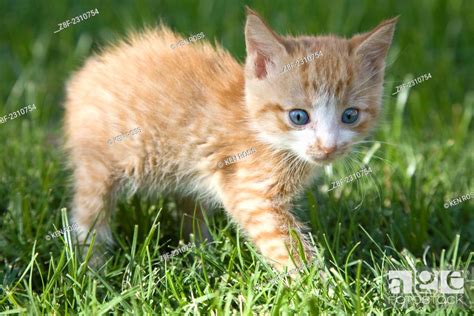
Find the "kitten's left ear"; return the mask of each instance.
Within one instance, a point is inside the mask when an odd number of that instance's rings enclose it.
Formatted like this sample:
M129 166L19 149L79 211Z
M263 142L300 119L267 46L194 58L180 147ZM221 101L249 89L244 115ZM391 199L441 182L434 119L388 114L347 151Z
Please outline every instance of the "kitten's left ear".
M245 27L245 36L247 52L247 59L246 64L252 74L257 78L262 79L266 77L271 67L275 65L279 57L286 52L282 39L266 25L262 18L254 11L247 7L246 6L247 15L247 19Z
M392 41L393 35L398 18L398 16L389 20L384 21L377 26L376 28L369 32L353 36L350 41L351 47L354 52L356 57L366 66L372 71L380 71L383 67L385 58Z

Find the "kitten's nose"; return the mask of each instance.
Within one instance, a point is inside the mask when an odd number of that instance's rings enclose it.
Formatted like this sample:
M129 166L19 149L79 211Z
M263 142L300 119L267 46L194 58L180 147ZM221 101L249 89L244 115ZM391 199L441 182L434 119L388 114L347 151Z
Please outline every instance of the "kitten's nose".
M333 146L329 147L320 147L320 150L323 152L328 155L332 153L336 150L336 146Z

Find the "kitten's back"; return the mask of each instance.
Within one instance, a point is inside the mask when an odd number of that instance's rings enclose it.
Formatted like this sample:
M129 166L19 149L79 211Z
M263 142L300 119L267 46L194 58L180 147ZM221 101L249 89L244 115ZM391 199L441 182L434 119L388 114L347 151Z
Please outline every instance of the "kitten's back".
M245 117L244 107L240 106L243 98L243 69L229 54L219 47L214 48L203 39L174 49L170 47L183 39L164 27L137 34L89 59L81 70L76 73L68 83L65 120L66 140L73 166L89 164L96 166L100 161L108 173L122 170L138 179L152 170L160 170L162 178L194 177L193 173L202 166L203 158L223 147L219 140L228 138L228 129L242 129L241 119ZM111 137L118 136L138 126L143 132L119 143L107 144ZM171 183L161 183L167 187Z

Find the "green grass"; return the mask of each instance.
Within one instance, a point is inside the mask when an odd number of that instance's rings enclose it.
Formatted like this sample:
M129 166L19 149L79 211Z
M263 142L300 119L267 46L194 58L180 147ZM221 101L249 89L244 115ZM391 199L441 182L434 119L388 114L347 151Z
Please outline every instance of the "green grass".
M298 202L298 215L309 223L314 241L324 256L324 267L308 265L294 281L282 282L256 251L226 219L222 212L208 219L214 242L199 245L162 263L160 256L178 247L181 238L171 196L149 201L139 197L120 201L113 225L114 236L117 244L103 269L95 273L79 261L76 250L63 238L46 239L47 234L66 224L67 215L61 209L68 208L71 197L70 172L65 169L65 154L61 151L64 84L71 72L79 67L85 58L102 46L123 36L127 31L162 21L183 34L205 33L206 39L218 41L242 62L245 57L243 33L244 4L231 1L107 1L69 1L59 2L1 1L0 9L0 117L34 102L37 110L0 126L0 313L51 314L212 314L396 314L408 312L450 314L468 314L469 307L434 306L399 308L388 302L387 270L423 268L468 270L472 264L474 233L474 203L472 199L446 209L442 206L449 200L473 191L474 142L473 138L474 74L474 3L470 1L271 1L245 2L265 17L279 33L335 33L347 36L370 29L386 18L401 15L388 60L383 120L369 142L359 146L345 163L341 161L325 172ZM327 193L332 182L359 170L364 158L373 171L370 175ZM101 14L54 34L56 24L97 7ZM393 97L395 86L429 72L433 77ZM473 303L474 289L472 276L465 281L465 301ZM317 277L321 270L326 272L326 280Z

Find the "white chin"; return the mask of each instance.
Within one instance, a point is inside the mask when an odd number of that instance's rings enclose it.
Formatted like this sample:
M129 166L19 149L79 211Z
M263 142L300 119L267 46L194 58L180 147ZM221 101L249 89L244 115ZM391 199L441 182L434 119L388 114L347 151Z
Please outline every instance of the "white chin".
M332 157L330 158L325 158L321 159L315 158L310 158L311 162L315 164L325 166L331 164L336 158L337 157Z

